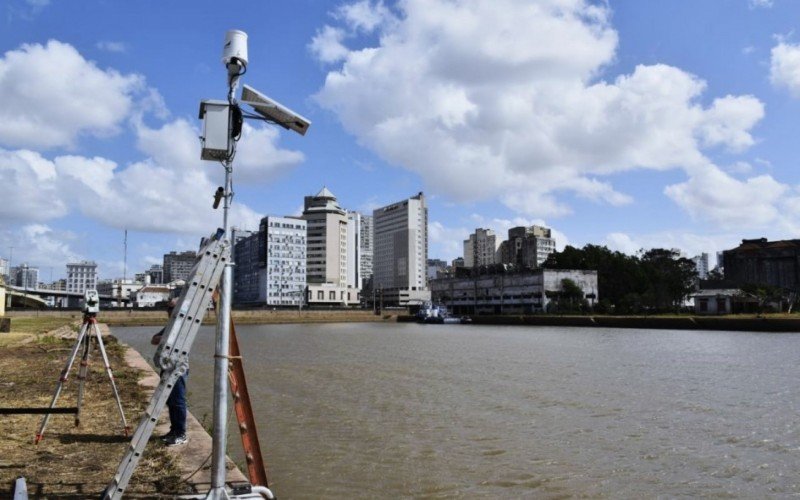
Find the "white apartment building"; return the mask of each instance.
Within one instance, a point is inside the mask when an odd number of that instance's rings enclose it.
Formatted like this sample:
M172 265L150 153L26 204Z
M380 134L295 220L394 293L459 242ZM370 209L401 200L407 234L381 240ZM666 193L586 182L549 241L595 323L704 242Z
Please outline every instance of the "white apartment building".
M0 259L0 277L9 277L9 262L7 259L1 258Z
M464 241L464 263L465 267L477 267L491 265L496 263L497 243L497 239L494 230L479 228Z
M259 232L253 232L237 230L234 251L234 302L238 304L262 304L274 306L303 306L306 287L307 237L307 221L298 218L290 217L267 216L261 220Z
M115 279L113 280L102 280L98 281L97 288L98 294L102 296L112 297L111 306L120 307L125 305L124 299L132 299L134 293L149 283L138 282L132 279Z
M83 293L88 289L97 289L97 264L92 261L79 261L81 262L69 263L66 265L67 269L67 292Z
M346 211L339 206L336 197L324 186L315 196L306 196L304 200L304 210L301 217L307 222L307 283L328 283L343 287L347 287L347 228L348 224Z
M373 273L373 217L370 215L365 215L361 214L361 228L360 235L361 239L360 256L360 270L361 280L360 287L363 288L372 277Z
M426 270L428 251L428 212L424 196L421 192L414 197L374 210L373 214L374 230L374 288L381 291L384 303L392 305L406 305L410 302L430 300L430 293L427 288Z
M692 260L695 264L699 279L705 279L708 277L709 269L709 254L704 252L692 258Z

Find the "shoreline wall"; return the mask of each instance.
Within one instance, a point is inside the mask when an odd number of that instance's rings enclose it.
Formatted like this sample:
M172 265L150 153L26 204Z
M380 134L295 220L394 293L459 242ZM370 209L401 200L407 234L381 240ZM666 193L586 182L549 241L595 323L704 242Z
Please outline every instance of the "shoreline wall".
M653 317L639 316L542 316L472 316L472 324L489 325L563 326L650 329L707 330L744 331L765 332L800 332L800 318L784 318L719 316Z

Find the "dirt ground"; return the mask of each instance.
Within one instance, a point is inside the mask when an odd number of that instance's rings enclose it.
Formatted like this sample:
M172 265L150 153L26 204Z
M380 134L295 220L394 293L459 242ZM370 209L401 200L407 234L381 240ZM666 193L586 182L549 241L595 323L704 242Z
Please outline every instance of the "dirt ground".
M112 479L129 441L123 434L121 420L99 352L93 343L82 411L81 426L75 427L73 414L55 414L51 416L44 438L37 446L34 441L43 415L0 415L0 498L8 498L13 492L15 478L25 476L30 498L97 498ZM26 325L25 331L13 331L0 346L0 407L47 407L75 339L59 338L73 334L78 325L59 328L57 335L42 334L41 330L55 325ZM176 465L155 436L146 449L126 492L126 498L156 498L191 492L182 481ZM134 430L147 403L143 391L137 384L139 373L123 363L123 348L111 337L105 342L128 424ZM75 362L56 407L76 407L78 362Z

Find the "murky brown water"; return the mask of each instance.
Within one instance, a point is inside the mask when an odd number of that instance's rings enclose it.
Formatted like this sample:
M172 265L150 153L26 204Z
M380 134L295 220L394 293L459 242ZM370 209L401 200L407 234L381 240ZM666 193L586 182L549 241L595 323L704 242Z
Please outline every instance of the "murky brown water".
M759 333L395 324L241 326L237 328L272 486L279 498L491 498L606 497L610 498L675 497L780 497L800 494L800 386L800 335ZM190 410L199 418L211 414L213 328L203 329L193 349L190 383ZM148 339L157 328L113 328L113 333L149 356L153 352ZM241 464L238 432L231 429L232 454Z

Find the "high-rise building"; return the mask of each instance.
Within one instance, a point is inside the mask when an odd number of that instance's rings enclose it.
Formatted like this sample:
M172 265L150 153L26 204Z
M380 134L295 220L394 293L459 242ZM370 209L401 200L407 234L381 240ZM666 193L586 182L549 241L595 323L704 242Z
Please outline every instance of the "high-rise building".
M699 279L705 279L708 277L709 269L709 254L704 252L692 258L692 260L695 264Z
M97 264L92 261L79 261L81 262L69 263L66 265L67 269L67 292L83 293L88 289L97 289Z
M145 272L149 277L149 284L160 284L164 283L164 275L163 266L159 264L152 264L150 269Z
M197 257L196 251L188 251L180 252L173 251L163 256L163 283L170 283L179 280L186 280L195 264Z
M522 226L509 229L507 241L502 243L498 252L502 264L514 264L533 269L540 267L551 253L555 251L555 241L552 237L550 228L534 225L529 227Z
M16 266L10 269L11 284L26 289L34 289L38 288L39 272L38 268L32 267L25 263L24 263L19 266Z
M347 228L348 224L346 211L339 206L336 197L324 186L315 196L305 196L302 218L307 221L307 279L310 284L330 283L342 287L346 287L348 282L347 263Z
M361 239L360 254L360 268L361 282L358 286L364 288L372 277L373 273L373 217L370 215L361 215L361 228L360 235Z
M268 216L261 219L259 232L246 232L238 230L234 250L234 272L233 301L238 304L263 304L277 306L297 306L305 304L306 282L306 268L307 222L299 218Z
M10 277L9 260L2 258L0 258L0 278L10 283Z
M439 259L427 259L427 273L428 284L432 280L437 279L447 274L448 270L448 265L446 261Z
M496 260L497 243L495 232L489 229L479 228L464 241L464 259L465 267L480 267L495 264Z
M347 246L346 250L347 260L346 262L347 274L346 286L350 288L360 288L362 285L361 268L361 241L362 237L361 232L362 226L361 219L362 217L360 213L355 211L347 211Z
M422 301L431 299L427 286L426 272L428 249L428 212L424 196L421 192L414 197L374 210L373 214L374 230L374 288L381 290L384 303L402 305L406 305L411 301Z

